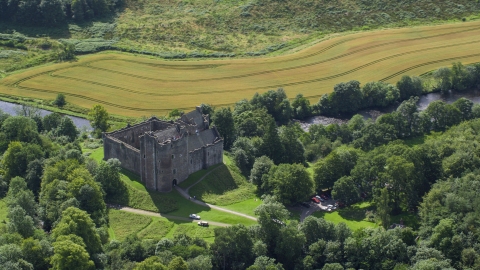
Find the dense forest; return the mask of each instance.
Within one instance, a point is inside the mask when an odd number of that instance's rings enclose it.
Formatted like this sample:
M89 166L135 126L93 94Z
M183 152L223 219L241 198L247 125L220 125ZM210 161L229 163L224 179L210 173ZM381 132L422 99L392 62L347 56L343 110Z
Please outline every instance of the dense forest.
M70 1L50 0L38 0L18 1L0 0L0 21L11 22L21 25L40 26L57 26L69 20L82 21L102 17L111 13L123 3L121 1L111 0L74 0Z
M416 101L424 82L419 78L405 76L395 85L368 83L362 87L355 81L336 85L334 92L312 105L300 95L290 101L281 89L256 95L250 100L239 101L233 110L203 105L204 113L212 113L212 122L224 136L225 146L235 163L257 188L263 202L255 211L259 223L249 227L238 225L215 229L215 240L210 245L202 239L183 234L155 241L132 235L121 241L108 239L108 202L114 202L125 186L119 175L120 165L116 158L98 163L81 152L80 141L88 139L88 133L78 131L69 118L55 113L42 117L32 109L25 108L16 116L0 114L0 149L2 153L0 177L0 196L8 207L8 221L0 226L0 265L6 269L324 269L480 269L480 203L479 152L480 107L463 98L452 104L436 101L423 111L417 110ZM313 193L330 189L333 197L349 205L361 200L371 200L377 209L369 215L384 227L352 230L343 223L335 224L312 215L301 222L289 220L289 212L286 207L308 199ZM347 124L313 125L307 133L291 120L296 117L309 115L327 99L343 108L350 108L349 102L359 101L338 97L350 90L360 101L356 108L384 105L377 103L386 96L394 96L388 103L401 102L397 110L372 121L355 114ZM479 65L466 66L456 63L453 67L433 72L439 91L464 91L479 87ZM97 104L89 114L97 137L108 128L106 111ZM401 213L409 213L418 219L418 228L390 228L390 217ZM55 104L62 107L66 101L59 96ZM313 178L307 170L308 165L313 168Z

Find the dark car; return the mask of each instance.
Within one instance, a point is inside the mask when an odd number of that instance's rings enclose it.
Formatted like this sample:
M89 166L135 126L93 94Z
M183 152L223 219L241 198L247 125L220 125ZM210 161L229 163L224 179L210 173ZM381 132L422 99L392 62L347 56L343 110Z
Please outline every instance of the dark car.
M302 207L310 208L310 204L306 202L301 202L300 205L304 206Z

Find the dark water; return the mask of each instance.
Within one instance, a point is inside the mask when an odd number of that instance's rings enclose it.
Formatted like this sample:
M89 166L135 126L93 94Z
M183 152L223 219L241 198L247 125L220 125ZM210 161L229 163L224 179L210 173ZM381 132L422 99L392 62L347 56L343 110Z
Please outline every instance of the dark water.
M86 129L87 130L93 130L88 120L83 118L67 115L67 117L71 118L76 127L80 130ZM2 101L0 101L0 110L1 110L6 113L12 115L16 115L15 108L20 105L16 104ZM51 111L40 109L39 112L42 117L52 113Z
M431 102L441 100L449 104L453 103L458 99L464 97L470 100L475 103L480 103L480 91L475 90L464 93L455 93L441 94L440 92L436 93L432 93L421 96L417 104L419 110L425 110ZM315 124L329 125L334 123L341 124L347 123L351 117L346 116L344 117L334 117L318 116L314 116L302 121L298 121L304 130L307 131L310 125ZM385 108L380 109L362 110L357 113L361 115L366 119L370 118L375 119L383 114L392 112L396 110L399 105L400 104L396 104Z

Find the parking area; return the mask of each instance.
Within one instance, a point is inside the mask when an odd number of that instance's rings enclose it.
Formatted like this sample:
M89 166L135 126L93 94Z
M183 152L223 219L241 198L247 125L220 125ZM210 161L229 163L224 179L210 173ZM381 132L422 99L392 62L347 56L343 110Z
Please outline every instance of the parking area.
M325 211L330 212L334 211L338 209L338 205L336 200L332 199L331 196L321 194L311 198L310 202L305 202L301 204L301 213L300 220L302 221L308 216L317 211Z

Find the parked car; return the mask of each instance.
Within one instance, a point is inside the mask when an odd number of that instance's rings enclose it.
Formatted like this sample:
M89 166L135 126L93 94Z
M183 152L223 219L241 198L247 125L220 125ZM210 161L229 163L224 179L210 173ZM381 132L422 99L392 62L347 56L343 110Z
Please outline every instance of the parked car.
M208 222L204 221L199 221L198 224L198 226L208 227L209 226Z
M200 216L195 214L191 214L188 216L192 219L195 219L200 220Z
M300 204L305 207L308 208L310 208L310 204L306 202L301 202Z
M327 205L328 210L329 209L331 209L335 206L331 205Z
M328 200L328 197L326 195L322 194L320 195L321 197L322 198L325 200Z
M320 204L320 200L315 197L312 197L311 201L312 200L314 202L318 204L319 202Z

